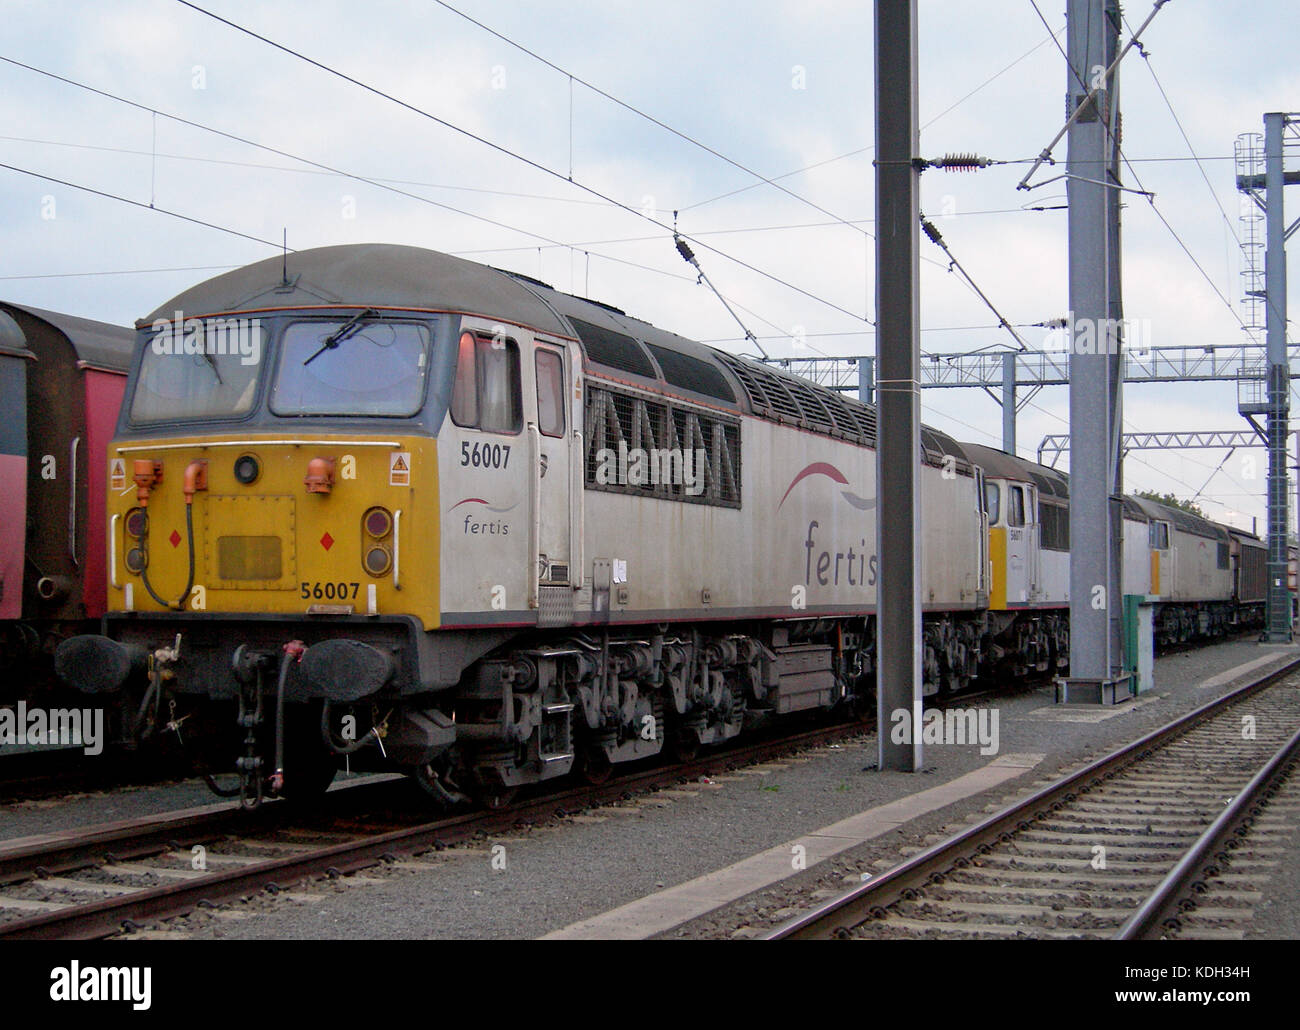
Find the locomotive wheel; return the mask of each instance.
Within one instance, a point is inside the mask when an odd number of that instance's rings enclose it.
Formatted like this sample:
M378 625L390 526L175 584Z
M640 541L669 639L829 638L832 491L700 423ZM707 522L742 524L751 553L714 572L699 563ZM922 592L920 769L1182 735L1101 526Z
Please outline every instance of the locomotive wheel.
M320 798L329 788L338 770L338 758L325 748L320 738L320 703L286 705L284 749L284 783L279 792L279 796L296 801L308 801Z
M499 810L508 807L513 801L517 793L518 787L494 787L492 788L481 788L477 793L477 799L482 806L490 810Z
M432 797L440 807L449 809L457 805L467 803L471 800L457 788L445 770L441 772L431 763L425 763L407 770L418 786Z
M284 783L279 792L279 796L295 801L311 801L324 796L338 771L332 755L325 752L319 756L310 756L299 754L295 763L291 765L286 758L286 763Z
M676 762L685 763L694 761L698 756L701 745L698 734L695 730L686 728L677 728L670 733L667 742L670 757Z
M598 786L608 781L613 771L613 766L604 750L595 747L585 749L579 752L578 764L578 771L584 782L590 785Z

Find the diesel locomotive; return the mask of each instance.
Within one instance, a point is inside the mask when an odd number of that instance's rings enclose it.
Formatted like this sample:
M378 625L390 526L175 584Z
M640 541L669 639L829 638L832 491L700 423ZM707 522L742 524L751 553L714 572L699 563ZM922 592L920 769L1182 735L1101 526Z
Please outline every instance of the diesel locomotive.
M681 756L793 713L863 702L873 689L877 560L876 411L776 369L662 331L614 307L563 293L527 277L411 246L352 245L321 248L253 264L194 286L144 319L116 433L105 454L108 610L101 631L65 641L55 661L67 683L112 702L124 737L193 733L201 723L224 733L243 799L323 790L345 757L401 768L441 801L506 802L516 788L576 772L598 781L619 764L669 750ZM925 691L951 691L990 671L1055 670L1068 660L1068 480L1050 469L922 429ZM1259 541L1137 502L1126 525L1127 590L1169 602L1166 635L1223 633L1254 609L1235 593Z

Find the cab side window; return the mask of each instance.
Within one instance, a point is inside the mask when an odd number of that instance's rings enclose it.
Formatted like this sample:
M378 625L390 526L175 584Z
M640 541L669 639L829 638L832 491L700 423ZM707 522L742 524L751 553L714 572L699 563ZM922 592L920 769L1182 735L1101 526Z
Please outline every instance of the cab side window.
M1000 516L1000 489L998 484L992 483L985 483L985 500L988 517L988 522L990 526L997 524Z
M453 392L451 412L453 420L458 425L468 427L477 426L478 420L477 389L475 351L475 337L470 333L463 333L459 340L457 361Z
M1009 489L1009 499L1008 526L1019 527L1025 525L1025 515L1024 488L1012 485Z
M463 427L480 429L486 432L516 434L522 427L522 416L519 348L514 340L501 337L488 337L465 331L460 337L451 410L453 421Z
M1166 550L1169 546L1169 524L1165 522L1152 522L1150 525L1150 548L1158 550Z
M565 429L565 401L566 393L564 385L563 362L561 354L552 350L538 348L535 357L538 422L539 431L545 436L563 437Z

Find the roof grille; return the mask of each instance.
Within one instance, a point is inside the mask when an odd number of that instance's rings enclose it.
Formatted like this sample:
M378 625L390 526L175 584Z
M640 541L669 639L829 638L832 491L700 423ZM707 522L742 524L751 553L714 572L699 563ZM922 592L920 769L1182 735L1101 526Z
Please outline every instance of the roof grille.
M646 342L646 346L660 366L666 382L674 386L733 404L736 400L734 392L720 371L714 365L694 357Z
M755 414L777 421L875 446L876 442L876 414L874 409L832 391L824 390L796 377L781 374L762 365L722 352L716 352L716 356L739 379L747 394Z
M657 375L649 358L638 342L630 336L569 316L569 320L577 333L590 361L650 379L656 379Z

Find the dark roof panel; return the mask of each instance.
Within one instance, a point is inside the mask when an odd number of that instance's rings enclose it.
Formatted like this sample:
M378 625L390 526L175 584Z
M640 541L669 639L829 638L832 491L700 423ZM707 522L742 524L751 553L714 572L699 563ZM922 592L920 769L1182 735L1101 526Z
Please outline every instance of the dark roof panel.
M1167 521L1183 532L1211 539L1226 541L1229 535L1226 527L1199 517L1183 510L1144 498L1139 497L1133 499L1148 515L1151 519Z
M367 306L423 309L485 315L553 334L570 336L570 329L534 291L508 274L484 265L422 248L385 244L360 244L323 247L269 258L213 278L181 292L136 325L147 325L159 319L172 319L177 310L190 317L226 312L329 306Z
M69 340L80 363L98 368L124 372L128 368L134 351L136 340L135 332L128 328L56 312L4 302L0 306L12 315L25 316L44 322Z
M4 310L0 308L0 354L13 355L28 357L33 356L27 348L25 335L15 320Z
M569 315L568 320L572 325L589 359L593 362L624 372L650 379L657 378L654 366L639 343L631 337L607 328Z
M658 345L647 343L647 347L660 367L665 380L669 385L715 398L734 405L736 401L736 394L725 377L713 363Z
M1059 471L982 444L964 443L968 459L981 467L987 476L1035 483L1041 496L1069 500L1068 477Z

